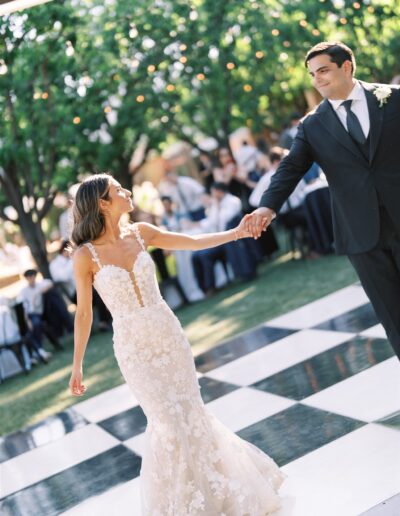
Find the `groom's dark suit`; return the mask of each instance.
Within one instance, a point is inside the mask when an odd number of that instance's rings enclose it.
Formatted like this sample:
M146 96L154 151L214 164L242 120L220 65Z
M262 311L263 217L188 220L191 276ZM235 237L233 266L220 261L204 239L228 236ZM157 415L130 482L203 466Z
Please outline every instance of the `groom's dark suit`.
M336 253L347 254L356 270L393 347L400 359L400 88L390 84L391 93L382 108L373 92L379 85L360 82L365 91L369 114L370 130L366 144L362 145L355 142L342 124L328 100L324 100L316 109L302 120L289 154L280 165L261 201L260 206L270 208L277 212L314 161L318 163L326 175L330 188Z

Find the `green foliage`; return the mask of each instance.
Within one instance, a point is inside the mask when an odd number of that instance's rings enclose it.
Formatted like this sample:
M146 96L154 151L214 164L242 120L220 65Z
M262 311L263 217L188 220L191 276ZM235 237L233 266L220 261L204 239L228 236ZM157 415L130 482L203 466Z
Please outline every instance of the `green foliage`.
M0 107L4 122L0 127L1 165L16 181L21 194L33 199L31 204L37 205L39 197L49 198L55 189L64 189L81 173L109 169L125 184L129 184L128 164L142 134L149 136L149 147L157 147L172 136L195 143L203 136L212 136L225 143L230 132L246 123L257 133L266 125L280 127L292 110L306 110L304 91L311 86L303 64L304 54L310 46L323 39L341 39L355 49L358 62L358 77L368 80L388 81L398 72L400 5L397 0L378 0L367 2L351 2L343 0L303 0L299 1L257 0L216 2L212 0L154 0L117 1L81 0L73 3L58 0L23 12L4 17L0 23L0 52L8 71L0 77Z

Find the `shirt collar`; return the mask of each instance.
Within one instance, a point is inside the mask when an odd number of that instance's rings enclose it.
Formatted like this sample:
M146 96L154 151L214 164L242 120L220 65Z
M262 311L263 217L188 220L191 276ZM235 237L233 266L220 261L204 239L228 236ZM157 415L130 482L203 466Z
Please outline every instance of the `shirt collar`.
M337 111L337 110L345 100L362 100L363 96L363 89L361 85L358 81L356 81L354 86L347 98L347 99L332 100L328 99L328 100L331 104L334 110Z

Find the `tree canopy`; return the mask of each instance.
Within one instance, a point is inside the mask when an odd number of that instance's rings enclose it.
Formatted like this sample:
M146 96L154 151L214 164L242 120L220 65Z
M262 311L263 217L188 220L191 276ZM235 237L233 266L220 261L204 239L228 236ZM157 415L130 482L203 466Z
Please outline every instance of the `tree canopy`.
M3 122L0 127L0 216L7 218L4 208L12 204L25 237L35 224L40 227L33 246L44 246L40 223L51 206L55 193L75 181L79 173L111 170L126 187L130 184L128 164L141 136L148 135L149 147L156 148L179 138L196 145L202 137L212 136L223 145L236 127L247 125L258 133L264 126L281 127L292 110L303 111L308 107L303 92L311 87L303 61L309 47L321 40L341 40L354 49L358 64L357 77L371 81L387 82L400 71L398 56L400 52L400 3L396 0L347 1L343 0L228 0L222 3L211 0L136 0L133 5L131 0L56 0L50 3L3 17L0 22L0 107Z

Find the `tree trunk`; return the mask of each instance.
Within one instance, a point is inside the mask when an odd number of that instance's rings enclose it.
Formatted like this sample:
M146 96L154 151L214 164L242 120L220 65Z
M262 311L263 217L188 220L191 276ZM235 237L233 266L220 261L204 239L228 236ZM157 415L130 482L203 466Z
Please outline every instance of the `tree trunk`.
M51 278L47 256L45 235L42 230L40 222L34 222L29 214L19 214L18 224L19 224L23 235L41 274L46 278Z

